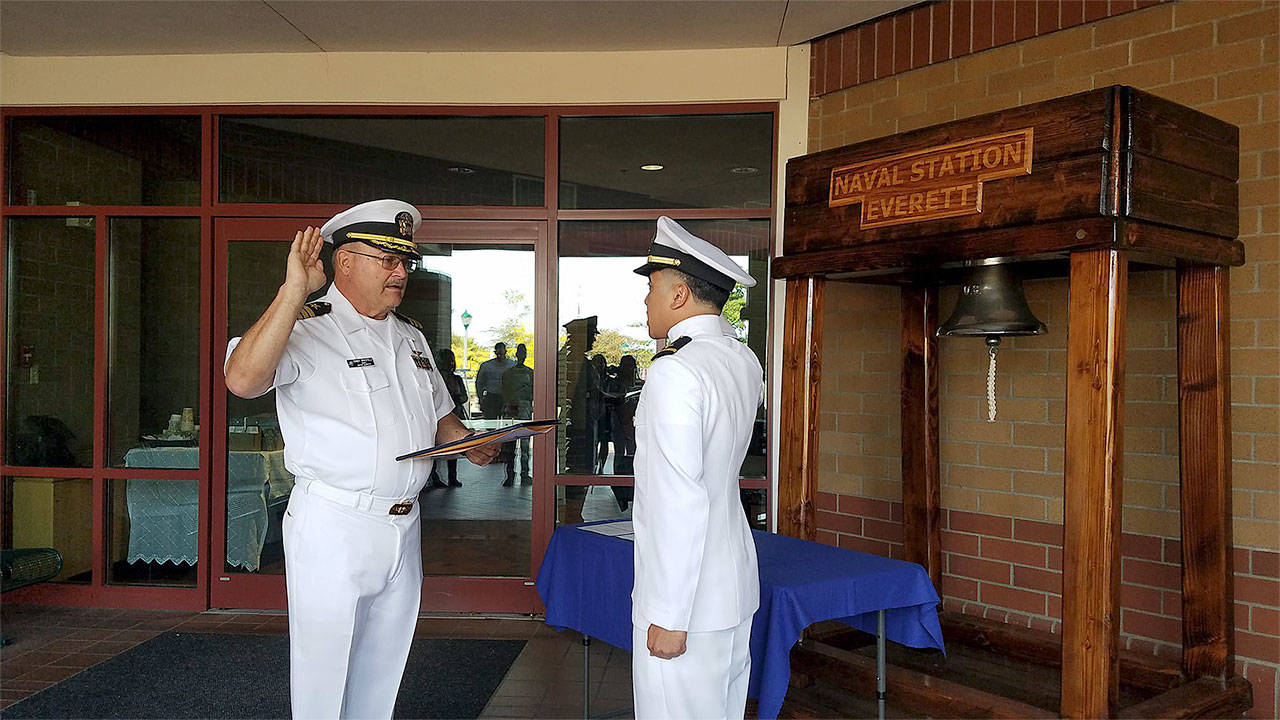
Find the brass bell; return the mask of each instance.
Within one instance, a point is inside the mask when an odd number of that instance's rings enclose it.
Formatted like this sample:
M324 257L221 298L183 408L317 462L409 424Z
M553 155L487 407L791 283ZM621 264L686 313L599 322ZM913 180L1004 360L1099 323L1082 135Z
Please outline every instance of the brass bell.
M1002 337L1036 335L1047 332L1047 326L1034 316L1027 302L1020 279L1010 269L1008 265L995 260L988 260L968 271L964 280L956 307L950 318L937 329L937 336L976 336L985 338L989 356L987 387L988 408L988 422L994 422L996 414L995 393L996 354Z
M996 344L1001 336L1021 336L1044 334L1047 330L1046 325L1034 316L1026 300L1021 281L1010 269L1009 264L984 264L970 270L964 280L956 307L950 318L939 327L937 336L980 336L994 339Z

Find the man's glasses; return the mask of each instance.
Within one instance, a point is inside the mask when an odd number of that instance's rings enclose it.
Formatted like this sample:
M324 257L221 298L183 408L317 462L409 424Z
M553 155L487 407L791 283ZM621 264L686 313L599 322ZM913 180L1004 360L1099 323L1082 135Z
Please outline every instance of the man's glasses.
M385 271L391 272L395 270L398 265L403 265L405 269L406 273L410 274L416 271L420 266L420 261L417 259L393 255L387 255L381 256L350 250L345 251L350 253L377 260Z

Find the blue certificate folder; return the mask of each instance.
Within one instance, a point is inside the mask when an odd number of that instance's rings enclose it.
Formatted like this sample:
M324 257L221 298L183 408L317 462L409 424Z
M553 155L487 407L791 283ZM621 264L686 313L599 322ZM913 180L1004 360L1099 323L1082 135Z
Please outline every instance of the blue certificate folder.
M805 627L822 620L837 620L875 635L877 610L885 610L886 638L910 647L945 649L936 609L940 599L921 565L753 530L760 570L761 604L753 620L750 645L752 662L749 696L759 700L759 718L775 718L782 705L790 678L790 651ZM566 525L555 529L537 578L537 588L546 608L546 623L554 627L573 629L627 651L631 651L631 591L634 579L632 541L583 530L584 525Z

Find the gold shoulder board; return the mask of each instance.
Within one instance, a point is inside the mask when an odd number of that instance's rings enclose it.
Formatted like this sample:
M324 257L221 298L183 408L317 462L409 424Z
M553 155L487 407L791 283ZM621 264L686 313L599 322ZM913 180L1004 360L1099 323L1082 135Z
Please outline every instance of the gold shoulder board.
M683 336L671 342L661 351L654 355L653 361L670 355L674 355L678 350L690 342L691 338L687 336Z
M298 312L297 319L307 319L321 316L331 312L331 304L324 301L314 301L304 305Z
M415 328L421 332L424 331L424 326L416 320L410 317L393 310L393 313L397 318Z

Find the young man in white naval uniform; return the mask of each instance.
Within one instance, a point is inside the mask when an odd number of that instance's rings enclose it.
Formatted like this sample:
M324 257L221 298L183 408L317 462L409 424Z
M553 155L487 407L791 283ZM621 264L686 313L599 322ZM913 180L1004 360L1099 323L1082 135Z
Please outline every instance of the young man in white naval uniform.
M418 615L422 579L419 510L414 501L430 475L431 461L395 462L397 455L466 436L469 432L451 412L453 403L418 324L394 312L404 295L407 278L421 259L412 238L422 218L414 206L397 200L379 200L352 207L329 220L319 231L310 227L296 234L289 252L285 282L259 320L244 335L229 342L225 373L228 390L249 399L275 388L287 467L297 478L283 522L289 614L291 704L294 718L391 718ZM318 255L324 242L333 243L334 283L320 302L304 303L327 279ZM497 453L493 445L467 454L473 463L484 465Z
M765 386L760 362L719 313L736 282L752 288L755 281L723 252L662 216L645 265L635 271L650 278L646 306L650 337L670 339L669 347L657 354L647 374L636 413L635 494L633 516L635 535L635 580L633 592L633 682L636 720L655 718L743 718L750 670L749 639L752 617L759 604L758 566L752 534L739 498L739 476Z

